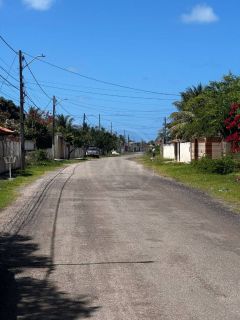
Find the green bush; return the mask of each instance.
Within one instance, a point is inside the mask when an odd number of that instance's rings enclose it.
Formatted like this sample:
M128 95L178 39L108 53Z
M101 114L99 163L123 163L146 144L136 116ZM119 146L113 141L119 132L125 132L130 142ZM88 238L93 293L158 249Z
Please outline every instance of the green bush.
M205 157L193 162L193 166L204 172L222 174L227 174L231 173L235 170L236 166L235 162L234 161L231 157L227 156L219 159L212 159Z
M49 160L48 157L47 152L44 150L40 149L38 150L37 150L31 153L30 158L30 164L31 162L36 163L40 163L45 162Z

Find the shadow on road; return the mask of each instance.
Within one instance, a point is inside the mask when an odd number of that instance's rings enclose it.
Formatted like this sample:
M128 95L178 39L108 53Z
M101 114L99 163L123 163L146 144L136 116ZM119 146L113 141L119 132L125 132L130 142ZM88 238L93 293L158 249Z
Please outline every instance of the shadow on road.
M0 238L0 320L15 320L19 317L23 320L71 320L91 317L96 312L99 307L95 307L91 306L92 302L90 298L86 296L79 296L73 299L65 293L61 291L49 280L41 280L30 277L23 276L22 274L26 268L40 268L46 270L52 266L52 262L47 257L37 256L38 245L31 242L31 238L19 235L12 237L6 235Z

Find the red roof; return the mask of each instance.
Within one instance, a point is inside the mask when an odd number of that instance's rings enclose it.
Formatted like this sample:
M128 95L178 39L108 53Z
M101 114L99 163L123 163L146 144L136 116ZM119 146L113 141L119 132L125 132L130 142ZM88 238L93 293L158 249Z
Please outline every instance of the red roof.
M0 126L0 134L12 134L15 132L11 130Z

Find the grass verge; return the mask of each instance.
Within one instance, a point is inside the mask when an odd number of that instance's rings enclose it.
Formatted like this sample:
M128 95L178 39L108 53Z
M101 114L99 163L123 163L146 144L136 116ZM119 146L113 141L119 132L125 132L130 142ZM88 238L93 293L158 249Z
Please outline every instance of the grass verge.
M223 175L203 172L194 167L193 165L189 164L178 163L167 161L157 157L152 161L149 155L145 155L137 160L141 163L146 167L154 169L158 173L163 176L172 178L187 185L204 191L218 199L223 200L229 204L234 206L239 212L240 210L240 171L229 174Z
M54 170L63 166L67 164L76 163L80 161L74 160L66 160L62 161L45 161L38 164L28 165L23 175L18 171L13 172L14 180L8 180L0 177L0 210L1 210L10 204L19 194L20 187L22 187L32 182L44 174L50 171Z

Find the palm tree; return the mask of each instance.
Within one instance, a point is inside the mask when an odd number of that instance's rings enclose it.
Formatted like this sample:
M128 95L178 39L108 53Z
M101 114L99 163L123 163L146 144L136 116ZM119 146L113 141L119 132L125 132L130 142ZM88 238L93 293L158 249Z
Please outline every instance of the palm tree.
M194 86L187 88L185 92L181 92L180 94L181 96L181 100L179 101L174 102L174 104L178 110L177 112L173 112L170 116L171 122L168 126L171 134L172 138L178 139L182 139L187 136L186 135L186 129L187 125L193 121L194 117L194 105L188 103L192 100L197 97L204 92L205 89L201 83L196 86Z
M62 114L58 115L57 114L56 121L56 127L59 132L64 133L67 131L71 131L71 130L73 126L73 121L74 119L70 116L69 115L65 116Z
M171 122L168 126L172 138L177 139L182 139L186 137L186 129L187 125L193 121L194 117L194 113L190 111L181 111L179 112L173 112L170 116Z
M180 101L177 101L173 103L179 111L180 111L184 110L188 101L193 98L198 96L203 92L205 88L204 87L200 82L197 86L193 86L186 89L186 91L180 93L181 99Z

